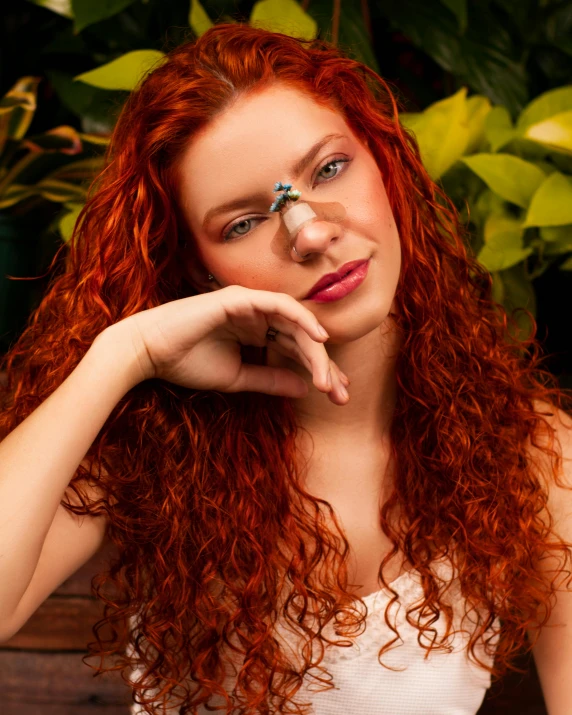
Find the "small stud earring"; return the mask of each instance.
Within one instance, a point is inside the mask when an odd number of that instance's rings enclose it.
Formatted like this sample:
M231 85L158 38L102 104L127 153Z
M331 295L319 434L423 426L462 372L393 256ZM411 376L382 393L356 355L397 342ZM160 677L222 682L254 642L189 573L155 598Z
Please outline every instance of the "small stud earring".
M210 281L214 280L214 276L213 275L209 273L208 276L208 280Z

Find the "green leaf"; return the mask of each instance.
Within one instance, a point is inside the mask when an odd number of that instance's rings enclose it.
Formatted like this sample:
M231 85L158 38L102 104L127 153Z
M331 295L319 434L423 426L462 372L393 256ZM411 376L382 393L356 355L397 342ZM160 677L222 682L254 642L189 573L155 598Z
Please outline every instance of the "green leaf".
M527 105L518 118L516 125L517 132L524 134L527 128L551 118L558 114L572 110L572 85L569 85L544 92Z
M38 182L37 187L38 192L44 198L50 201L57 202L71 202L85 199L86 191L81 187L68 182L49 178Z
M459 84L468 85L472 90L488 97L493 103L506 106L512 116L516 116L528 100L528 79L525 67L525 56L508 29L499 21L494 9L494 3L487 3L472 14L465 33L460 37L457 22L449 9L444 7L440 0L409 0L399 3L389 0L375 0L375 8L384 18L391 28L400 30L412 43L423 50L442 68L454 75Z
M466 99L468 128L469 132L465 153L471 154L481 146L485 137L485 125L486 119L492 109L490 101L488 98L481 95L474 95Z
M73 16L75 20L74 29L76 33L81 32L85 27L110 17L120 12L134 2L134 0L71 0Z
M7 139L19 140L24 137L32 121L37 105L37 88L40 81L39 77L26 76L20 78L13 86L0 100L0 145L4 145Z
M74 79L83 83L103 89L132 91L145 76L149 72L154 69L158 62L164 58L164 53L156 50L136 50L125 54L118 58L93 70L78 75Z
M37 194L36 188L21 184L12 184L0 195L0 210L8 208L16 204L25 199Z
M452 96L434 103L419 115L401 114L401 122L413 131L417 140L424 166L431 177L435 180L441 176L462 156L466 149L471 135L469 125L468 110L466 98L467 88L463 87Z
M213 26L213 23L199 1L200 0L191 0L191 5L189 13L189 24L195 35L199 37L211 27Z
M456 16L460 34L464 34L467 28L467 0L441 0L442 4L449 8L451 11Z
M515 132L510 114L507 108L501 105L494 106L486 117L484 131L492 152L496 152L513 139Z
M572 256L569 258L563 263L559 266L559 270L568 270L572 271Z
M524 208L527 208L534 194L545 178L545 174L536 165L509 154L494 154L483 153L461 158L461 160L476 174L485 182L490 189L506 200Z
M545 241L544 252L547 255L558 255L572 251L572 224L569 225L553 227L542 227L539 231L541 238Z
M555 114L550 118L527 127L524 133L524 137L550 147L550 148L572 154L572 110Z
M64 242L68 243L71 237L80 212L85 204L70 202L65 204L65 207L69 210L59 219L58 226L61 235Z
M484 230L484 236L485 244L477 256L478 260L491 272L504 270L522 261L532 252L532 248L523 249L523 231L520 221L507 215L493 214L486 219Z
M559 172L555 171L543 181L533 196L528 211L524 224L526 226L557 226L572 223L572 179Z
M315 39L317 35L317 22L303 10L295 0L258 0L252 9L249 22L251 26L264 28L270 31L282 33L294 37L308 40Z
M45 8L70 19L73 19L73 14L71 4L71 0L28 0L37 5Z

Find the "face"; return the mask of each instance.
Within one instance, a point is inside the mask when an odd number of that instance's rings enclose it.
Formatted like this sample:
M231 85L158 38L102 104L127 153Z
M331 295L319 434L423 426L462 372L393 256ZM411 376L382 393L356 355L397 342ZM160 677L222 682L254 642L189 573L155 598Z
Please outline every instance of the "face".
M323 106L296 89L275 84L252 96L243 96L192 139L181 158L177 168L180 206L190 229L199 261L190 262L188 268L191 280L201 292L234 284L253 289L286 293L297 299L315 314L331 336L330 343L351 341L379 327L391 311L401 265L399 236L378 166L366 145L362 144L339 113ZM369 259L366 279L345 297L329 302L319 302L304 298L321 277L356 259ZM278 194L273 192L275 182L291 183L318 218L304 225L294 237L290 236L280 212L268 211ZM332 135L297 174L295 166L316 143ZM246 198L243 206L215 212L220 205ZM215 276L216 282L207 282L208 271ZM294 244L299 256L291 249Z

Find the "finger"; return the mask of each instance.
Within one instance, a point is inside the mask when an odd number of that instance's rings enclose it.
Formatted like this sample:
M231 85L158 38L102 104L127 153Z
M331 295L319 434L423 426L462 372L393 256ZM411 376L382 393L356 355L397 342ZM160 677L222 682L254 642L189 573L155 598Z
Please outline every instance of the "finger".
M331 387L326 386L322 391L327 393L330 400L336 404L346 404L349 400L349 395L345 387L343 377L348 384L350 382L333 360L329 360L332 382ZM283 335L279 333L272 347L278 352L294 360L305 367L312 374L310 361L304 356L296 342L288 336ZM320 389L319 385L315 385Z
M237 377L234 383L226 388L226 392L240 392L249 391L294 398L306 396L309 388L302 378L292 371L286 368L263 366L242 363Z
M313 313L294 298L288 294L262 290L246 289L240 286L231 286L222 290L221 301L222 306L228 315L239 315L254 308L266 314L276 313L297 324L317 341L321 343L330 338Z
M281 346L288 356L294 359L309 371L312 377L314 385L323 392L329 392L332 386L328 381L330 366L330 360L324 347L317 344L298 326L283 326L285 330L278 333L271 346ZM282 324L281 318L279 318L274 322ZM292 336L286 333L289 328L292 332ZM300 336L305 335L305 340Z

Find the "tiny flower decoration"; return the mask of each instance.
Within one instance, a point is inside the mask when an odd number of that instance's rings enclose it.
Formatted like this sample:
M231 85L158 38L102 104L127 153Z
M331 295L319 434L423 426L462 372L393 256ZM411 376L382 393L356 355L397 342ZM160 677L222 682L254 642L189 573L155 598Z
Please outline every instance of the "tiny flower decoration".
M276 182L274 186L274 192L283 191L274 201L269 210L271 212L279 211L287 200L297 201L301 196L301 192L292 188L292 184L283 184L280 182Z

